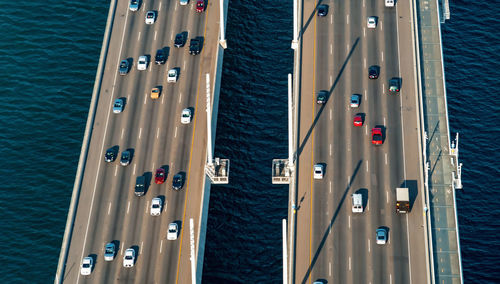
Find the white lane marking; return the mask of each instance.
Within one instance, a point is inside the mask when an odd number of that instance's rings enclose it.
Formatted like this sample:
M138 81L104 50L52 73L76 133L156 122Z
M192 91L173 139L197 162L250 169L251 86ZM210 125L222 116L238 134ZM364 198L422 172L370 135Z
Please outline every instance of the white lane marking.
M162 4L160 1L158 11L161 11Z
M117 175L118 165L115 166L115 171L114 176L116 176Z
M330 84L331 86L333 82L333 78L331 75L330 77Z
M369 164L367 160L366 166L366 170L368 173L369 169Z
M364 92L365 102L367 99L367 91L365 88Z
M143 5L143 9L141 10L145 11L145 5Z
M161 240L160 245L160 253L162 253L162 246L163 240Z
M347 25L349 25L349 14L347 14L347 19L346 22L347 20Z
M174 40L173 39L173 34L171 34L170 41Z
M329 264L329 276L331 276L332 266L330 261Z
M369 201L370 203L369 199L367 202L367 206L366 210L369 211Z
M382 32L383 29L383 22L380 22L380 28Z
M92 196L91 203L89 210L88 219L83 243L81 255L84 255L86 243L86 240L88 235L88 231L90 223L95 196L100 169L101 163L98 163L95 179L94 187ZM122 51L124 39L124 35L126 30L125 27L123 30L119 53L118 54L118 58L121 58ZM104 131L104 136L106 136L109 120L111 112L108 113L106 120L106 125ZM110 97L109 106L108 110L111 106L114 92L114 87ZM101 155L103 155L104 149L104 139L101 146ZM117 76L118 72L115 72L115 75L113 85L116 85ZM126 25L129 13L126 13L125 24L124 26L126 27ZM80 274L78 274L77 283L79 282ZM118 63L116 66L117 70L119 68Z
M127 214L129 214L130 204L130 200L128 203L127 210Z
M383 62L384 60L384 54L382 50L381 52L381 58Z
M183 70L185 70L186 66L186 61L184 61L183 64Z
M386 202L388 205L389 201L389 194L387 190L386 192Z
M330 194L332 191L332 183L330 180L329 184Z
M370 243L370 239L368 239L368 252L372 251L371 250Z
M122 246L120 251L120 255L123 255L123 247L125 246Z
M157 30L155 30L154 39L156 42L157 38Z
M332 144L329 145L329 151L331 157L332 155Z
M147 214L148 213L149 205L149 201L147 201L145 208L145 212L143 213Z
M164 95L160 96L162 97L161 104L164 104L164 100L165 96Z
M156 137L159 138L159 134L160 128L157 128L157 133Z
M348 181L347 185L351 184L350 183L350 178L352 177L348 176Z
M143 104L146 104L147 100L147 95L146 93L144 99Z
M332 25L333 23L333 13L332 11L331 18L330 16L331 19L330 21Z
M152 172L155 171L155 163L153 163L152 168L151 172L152 170Z
M151 63L147 66L149 66L149 70L147 71L151 72L152 70L152 68L153 64Z
M390 284L392 284L392 274L390 274Z
M178 128L176 125L174 133L174 138L178 137L177 136L177 128Z
M348 228L351 228L351 217L352 216L348 215Z
M387 166L388 161L387 157L387 153L385 153L385 163Z
M178 104L182 103L181 102L182 94L180 93L179 95Z
M107 213L109 216L110 212L110 211L112 203L110 201L108 208L108 213Z
M366 58L364 58L364 68L366 68Z
M347 50L348 52L350 47L349 44L347 44Z
M134 164L133 173L134 176L136 173L136 164Z
M334 45L330 44L330 54L333 54L333 46Z
M123 139L124 133L124 128L122 128L121 135L121 139Z
M177 9L177 2L176 2L174 10L176 11Z
M138 138L141 139L142 129L141 127L139 133Z
M138 37L137 41L140 41L141 32L138 33Z
M383 125L386 126L386 118L384 117L383 121L384 119L384 121Z
M351 271L351 257L349 257L349 271Z
M330 120L332 120L332 110L331 108L329 112Z
M141 254L142 256L143 245L143 241L141 241L140 255Z
M368 127L369 126L365 125L365 135L368 135Z
M363 28L363 34L365 38L366 36L366 28Z
M384 96L385 94L385 83L383 83L382 85L383 91Z
M365 7L365 0L363 0L363 7Z

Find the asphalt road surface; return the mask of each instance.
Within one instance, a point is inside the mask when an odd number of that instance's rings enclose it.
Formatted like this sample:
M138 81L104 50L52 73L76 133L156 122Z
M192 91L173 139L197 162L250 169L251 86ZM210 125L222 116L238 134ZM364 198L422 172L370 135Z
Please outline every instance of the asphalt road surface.
M319 1L329 6L328 16L316 17L316 1L303 1L301 58L297 195L297 214L295 268L295 283L311 283L320 279L325 283L425 283L427 275L422 206L421 164L419 151L415 75L415 64L409 3L400 0L394 8L386 8L383 1ZM395 213L395 191L396 187L410 187L413 211L409 214ZM351 193L362 193L365 209L363 213L351 213ZM384 145L371 145L371 131L372 127L381 127L384 134ZM374 232L380 227L388 228L389 236L387 245L377 245ZM399 95L389 94L388 80L394 77L401 78L402 84ZM312 168L317 162L326 165L324 178L320 180L313 179ZM380 77L375 80L368 79L368 68L373 65L380 66ZM321 90L329 91L326 105L316 104L316 93ZM351 108L349 102L352 93L361 96L359 108ZM360 113L364 118L363 127L353 127L353 116ZM376 29L366 28L369 15L378 17Z

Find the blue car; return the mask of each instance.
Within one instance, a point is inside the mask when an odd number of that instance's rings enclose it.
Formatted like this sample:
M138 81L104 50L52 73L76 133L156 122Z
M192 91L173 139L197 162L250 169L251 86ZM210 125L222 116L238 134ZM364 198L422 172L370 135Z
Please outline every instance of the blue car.
M124 107L124 102L123 98L119 98L117 99L116 99L113 105L113 113L121 113L123 111Z

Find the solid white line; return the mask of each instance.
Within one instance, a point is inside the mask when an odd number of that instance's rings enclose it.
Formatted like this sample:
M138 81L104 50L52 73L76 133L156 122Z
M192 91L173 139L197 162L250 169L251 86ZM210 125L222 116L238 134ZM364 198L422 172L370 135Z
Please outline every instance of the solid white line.
M83 244L82 251L81 255L83 256L85 251L86 240L88 235L88 231L90 223L92 212L95 196L99 174L100 167L102 163L101 161L98 165L95 180L91 203L89 210L88 219ZM118 58L121 58L121 56L123 45L125 31L126 29L124 28L122 35L122 38L120 46L120 50L118 54ZM112 112L108 112L106 120L106 125L104 131L104 137L106 137L110 114ZM114 88L110 96L109 107L111 107L114 92ZM101 148L101 156L103 155L104 149L104 140L103 138ZM115 76L113 85L116 85L116 81L118 72L115 72ZM127 22L128 17L128 13L126 13L125 22L125 26ZM80 274L78 274L77 283L78 284ZM117 68L119 68L118 66L117 64Z
M112 203L110 201L108 208L108 213L107 213L109 216L110 212L110 211Z
M142 129L141 127L139 133L138 138L141 139Z
M157 128L157 134L156 136L158 139L159 135L160 128Z
M128 203L127 210L127 215L129 212L130 204L130 200Z
M136 173L136 165L134 162L133 175L137 174Z
M114 176L118 175L117 174L118 165L115 166L115 171Z
M137 41L140 41L141 32L138 33L138 37Z
M178 128L176 125L174 133L174 138L178 137L177 136L177 128Z
M387 153L385 153L385 163L387 166L388 161L387 157Z
M142 256L143 245L143 241L141 241L140 255L141 254Z
M162 253L162 246L163 240L161 240L160 245L160 253Z
M121 135L121 139L123 139L124 132L124 128L122 128Z

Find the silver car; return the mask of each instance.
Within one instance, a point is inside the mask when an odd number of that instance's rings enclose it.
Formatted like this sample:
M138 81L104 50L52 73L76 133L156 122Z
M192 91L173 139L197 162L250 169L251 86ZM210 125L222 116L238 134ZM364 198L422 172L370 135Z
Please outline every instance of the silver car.
M129 7L130 11L137 11L139 9L140 1L141 0L130 0L130 2Z
M388 234L386 229L382 227L379 227L376 231L376 243L382 245L386 244L388 236L387 236Z
M130 65L128 60L122 60L120 63L119 67L119 71L120 75L126 75L129 71L129 69Z

